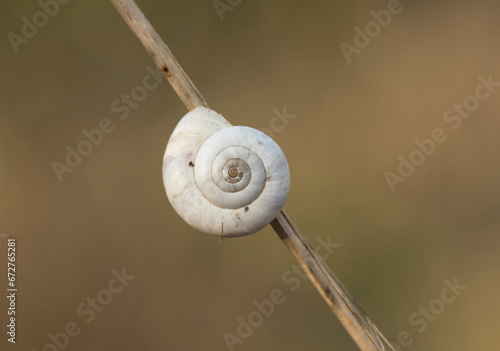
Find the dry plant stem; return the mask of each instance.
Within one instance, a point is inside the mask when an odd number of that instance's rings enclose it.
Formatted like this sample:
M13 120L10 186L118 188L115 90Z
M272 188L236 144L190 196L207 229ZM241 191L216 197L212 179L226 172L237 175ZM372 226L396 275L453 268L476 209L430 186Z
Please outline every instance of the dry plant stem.
M146 50L153 59L156 65L161 68L170 83L184 104L190 110L200 106L208 107L208 105L192 82L183 70L167 46L162 40L134 1L130 0L110 0L114 5L125 21L140 40Z
M335 276L307 242L283 211L270 223L279 236L295 257L309 278L356 343L362 351L385 351L394 349L387 341ZM157 66L161 68L171 85L189 110L202 106L208 107L208 105L192 82L183 70L166 45L159 36L133 0L111 0L125 21L136 35L154 60Z
M308 277L361 350L364 351L376 351L395 350L371 321L363 310L351 296L339 280L326 265L323 260L314 250L285 213L282 210L279 215L270 223L279 236L295 257Z

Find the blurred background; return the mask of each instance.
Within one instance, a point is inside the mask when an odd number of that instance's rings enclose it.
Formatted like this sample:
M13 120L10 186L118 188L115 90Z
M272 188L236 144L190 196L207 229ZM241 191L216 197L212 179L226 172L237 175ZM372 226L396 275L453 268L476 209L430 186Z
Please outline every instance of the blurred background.
M392 15L391 22L347 60L339 44L354 45L355 27L363 31L375 12L388 8L388 1L327 2L309 1L219 1L217 11L213 1L137 1L139 5L211 106L233 124L269 129L277 109L297 116L273 135L289 160L292 183L285 209L311 243L327 240L341 245L325 260L397 350L499 350L500 184L499 177L500 88L490 94L456 129L442 118L447 110L475 93L479 75L500 82L499 3L494 0L439 2L402 0L400 13ZM164 192L161 170L164 149L176 123L187 111L165 79L129 108L127 119L112 109L113 102L140 85L155 65L109 1L74 1L47 9L54 16L35 15L43 9L37 1L1 1L1 22L0 151L0 232L17 238L18 256L17 343L11 345L2 329L1 350L113 350L357 350L356 346L310 283L304 279L294 292L282 277L297 264L269 226L257 234L223 241L190 228L172 209ZM430 138L434 128L442 128L448 137L408 178L390 188L383 173L398 173L399 155L406 159L417 147L414 140ZM52 163L66 164L67 146L74 149L85 137L81 131L95 129L108 117L115 128L77 165L57 179ZM256 310L253 302L266 300L276 288L287 298L273 313L230 349L222 334L238 336L238 324ZM451 303L439 302L447 280L468 287ZM120 293L109 293L109 282L124 269L130 280ZM6 293L6 236L0 242L1 292ZM81 333L66 339L60 334L69 322L75 322ZM0 301L0 325L7 325L7 298ZM42 24L34 35L27 26L22 18ZM97 298L97 307L89 307L87 298ZM59 335L59 349L49 335ZM431 307L426 318L419 309Z

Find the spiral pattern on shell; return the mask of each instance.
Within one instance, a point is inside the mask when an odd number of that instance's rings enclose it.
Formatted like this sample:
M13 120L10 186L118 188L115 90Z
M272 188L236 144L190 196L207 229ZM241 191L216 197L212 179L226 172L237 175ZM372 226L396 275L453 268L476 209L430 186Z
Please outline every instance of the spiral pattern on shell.
M290 182L289 169L285 156L277 144L265 134L252 128L240 126L231 126L222 116L211 110L200 107L190 112L183 117L175 129L168 143L164 158L163 177L167 195L177 213L189 224L197 229L210 234L227 237L247 235L256 232L272 221L282 208L288 194Z

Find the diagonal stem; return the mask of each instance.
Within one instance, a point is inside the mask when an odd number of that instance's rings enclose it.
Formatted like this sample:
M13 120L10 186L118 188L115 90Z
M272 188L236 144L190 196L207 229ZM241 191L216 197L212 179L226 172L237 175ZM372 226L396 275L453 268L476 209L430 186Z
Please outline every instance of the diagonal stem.
M378 351L395 350L370 320L362 309L350 295L341 283L312 248L285 213L281 211L277 217L270 224L300 264L304 271L342 324L362 351ZM207 103L198 90L183 70L171 52L133 0L111 0L122 17L139 39L158 67L162 69L168 80L182 101L189 110L202 106L208 107Z
M347 331L362 351L383 351L390 350L395 351L391 344L389 343L350 294L339 280L326 265L321 257L317 254L285 213L283 211L270 223L284 243L289 249L300 264L303 270Z
M114 5L125 21L141 42L158 67L161 68L168 80L179 97L189 110L202 106L207 108L208 105L198 90L184 71L171 52L134 1L130 0L119 0L121 1L110 0Z

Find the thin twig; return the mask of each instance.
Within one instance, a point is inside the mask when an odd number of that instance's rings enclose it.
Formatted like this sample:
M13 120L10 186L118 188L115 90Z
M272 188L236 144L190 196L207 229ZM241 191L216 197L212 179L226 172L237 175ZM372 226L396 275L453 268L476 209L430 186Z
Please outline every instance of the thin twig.
M114 5L125 21L137 36L158 67L161 68L170 83L182 101L189 110L202 106L209 107L206 102L170 51L166 44L162 40L142 12L134 2L129 0L119 1L111 0Z
M366 351L378 351L395 350L379 331L356 302L322 260L316 253L283 211L271 222L272 227L300 264L304 271L361 350ZM189 110L202 106L209 107L200 93L183 70L167 46L162 40L133 0L111 0L125 21L136 35L149 53L157 66L161 68L172 86L182 101Z

